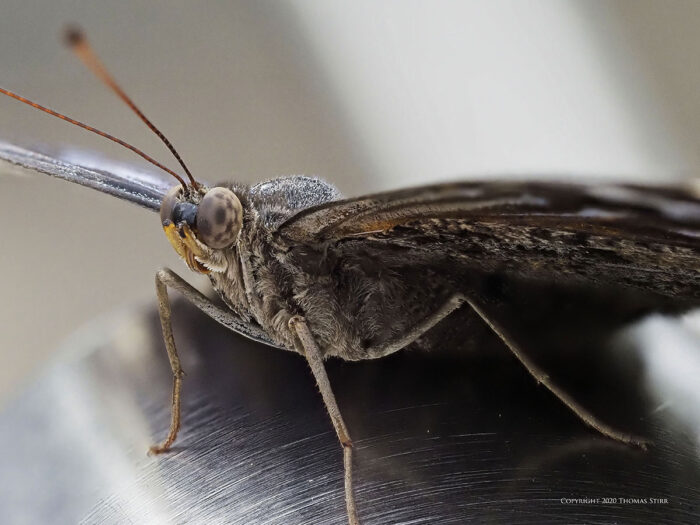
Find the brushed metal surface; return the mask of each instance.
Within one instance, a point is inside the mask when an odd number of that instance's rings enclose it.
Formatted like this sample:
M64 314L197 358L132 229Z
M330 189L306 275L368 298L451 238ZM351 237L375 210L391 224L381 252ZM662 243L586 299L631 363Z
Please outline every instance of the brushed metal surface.
M256 344L230 333L187 305L176 303L175 334L186 369L183 430L172 454L148 458L147 445L164 438L169 420L170 374L155 311L147 308L121 313L85 328L66 344L66 351L0 413L0 508L3 523L136 523L345 524L341 451L305 361L297 355ZM700 463L692 435L650 408L633 365L623 370L601 357L571 366L579 371L580 395L605 418L654 439L656 446L646 453L602 439L583 425L523 371L503 349L492 348L486 354L460 357L403 353L372 362L349 363L329 361L329 375L356 446L355 473L358 506L363 523L447 524L471 522L512 523L694 523L700 521ZM616 503L573 503L562 498L617 498ZM621 498L647 498L647 503L622 502ZM667 499L669 503L651 503L650 498Z

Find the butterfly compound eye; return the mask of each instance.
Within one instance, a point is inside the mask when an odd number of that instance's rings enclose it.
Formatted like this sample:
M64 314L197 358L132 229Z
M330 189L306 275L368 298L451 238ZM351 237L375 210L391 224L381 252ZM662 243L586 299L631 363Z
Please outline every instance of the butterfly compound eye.
M160 213L161 222L163 225L167 221L171 221L173 213L174 208L177 203L182 192L182 186L177 185L170 189L164 198L161 204Z
M218 249L224 248L234 243L242 226L243 212L242 206L238 198L231 190L221 187L214 187L207 192L198 206L196 222L198 239L211 248Z

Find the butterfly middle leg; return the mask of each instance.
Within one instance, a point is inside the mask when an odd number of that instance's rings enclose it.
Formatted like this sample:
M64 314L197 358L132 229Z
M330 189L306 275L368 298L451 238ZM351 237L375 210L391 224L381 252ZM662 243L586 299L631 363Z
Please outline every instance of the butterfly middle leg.
M349 525L359 525L359 520L354 499L352 479L352 442L333 393L323 362L323 356L305 319L297 315L289 319L289 328L295 336L295 343L299 352L305 356L316 381L336 432L343 449L344 463L344 476L345 494Z

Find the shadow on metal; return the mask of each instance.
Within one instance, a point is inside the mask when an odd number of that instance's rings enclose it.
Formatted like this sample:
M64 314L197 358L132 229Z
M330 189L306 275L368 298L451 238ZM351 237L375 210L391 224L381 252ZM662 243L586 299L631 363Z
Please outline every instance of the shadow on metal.
M175 303L176 340L186 369L183 430L172 454L148 458L145 450L168 432L171 379L155 311L131 312L89 327L74 338L58 360L0 414L1 461L0 506L6 523L124 523L341 524L346 522L342 483L342 454L305 361L297 355L252 343L232 334L187 305ZM650 410L633 367L622 371L604 355L569 365L582 400L606 419L655 440L656 446L646 453L597 437L533 380L503 348L490 348L482 354L461 357L404 352L373 362L349 363L334 360L328 364L329 375L355 444L357 502L363 523L547 523L596 522L687 523L699 520L700 464L692 437Z

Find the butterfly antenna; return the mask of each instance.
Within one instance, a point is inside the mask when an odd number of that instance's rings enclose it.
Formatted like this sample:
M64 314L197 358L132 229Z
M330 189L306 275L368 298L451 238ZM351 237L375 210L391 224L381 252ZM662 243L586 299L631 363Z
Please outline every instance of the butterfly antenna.
M15 93L0 87L0 93L8 96L23 103L63 120L108 139L132 151L147 161L175 177L186 191L187 186L184 180L176 173L132 145L107 133L62 114L23 97Z
M157 135L170 151L182 167L189 179L195 189L199 188L199 185L177 151L169 140L144 114L121 88L107 70L92 49L87 40L82 30L75 27L69 27L65 32L65 42L84 64L126 104L130 107L133 112Z

